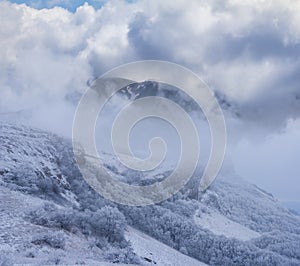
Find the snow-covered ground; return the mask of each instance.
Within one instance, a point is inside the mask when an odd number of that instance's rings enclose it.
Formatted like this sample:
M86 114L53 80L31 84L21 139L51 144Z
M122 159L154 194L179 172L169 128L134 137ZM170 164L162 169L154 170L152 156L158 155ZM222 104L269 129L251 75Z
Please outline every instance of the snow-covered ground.
M68 265L72 265L85 263L87 265L99 265L99 263L104 263L101 265L106 265L103 258L103 254L101 250L95 247L91 249L88 242L84 237L61 230L59 230L64 236L67 240L64 250L60 249L56 250L46 246L40 247L35 247L31 242L32 238L38 235L51 234L59 231L53 228L48 228L33 224L26 220L25 216L28 211L42 205L47 201L8 189L0 185L0 207L1 213L0 220L0 265L53 265L57 263ZM1 264L4 260L7 263Z
M196 212L194 218L196 223L203 228L207 229L213 233L217 235L222 235L226 237L230 237L245 241L255 238L260 236L260 234L240 224L229 219L223 215L213 210L208 212Z
M206 265L206 264L185 255L179 252L147 235L129 226L125 235L127 239L132 243L135 253L144 259L145 265L178 266L186 265L191 266L197 266Z
M20 265L52 265L59 262L59 264L68 265L82 264L89 265L116 265L104 261L102 251L95 247L91 249L87 240L82 236L66 232L63 235L67 238L65 250L52 250L48 247L44 247L40 249L34 249L30 243L33 236L39 234L46 234L53 233L57 230L32 224L25 219L25 212L42 205L48 201L10 190L10 189L0 186L0 208L1 212L0 221L0 255L4 258L6 253L7 264ZM143 265L173 266L185 265L196 266L205 264L200 262L181 253L143 233L130 227L126 230L126 238L132 243L134 252L141 257Z

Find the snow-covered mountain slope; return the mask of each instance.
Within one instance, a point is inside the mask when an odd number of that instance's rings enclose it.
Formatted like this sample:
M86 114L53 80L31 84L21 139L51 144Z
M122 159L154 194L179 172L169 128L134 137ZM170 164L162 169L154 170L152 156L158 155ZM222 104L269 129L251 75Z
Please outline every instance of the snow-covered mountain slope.
M220 176L212 186L198 198L193 198L184 190L169 200L157 205L140 208L136 208L116 205L102 198L89 187L82 177L74 161L71 142L50 133L25 127L0 123L0 207L1 211L0 226L0 262L27 263L34 265L62 263L72 265L76 263L90 265L102 263L133 264L149 265L151 258L159 265L167 265L175 259L179 265L199 265L203 262L210 265L300 265L300 218L279 205L271 195L231 174ZM117 173L126 181L128 172ZM129 226L136 229L125 230Z
M55 264L74 265L78 264L95 265L115 265L105 261L105 255L103 251L97 247L91 248L91 244L88 240L81 236L76 234L51 228L48 228L30 223L26 218L26 213L31 210L50 202L21 193L16 192L0 186L0 208L1 212L0 221L0 226L1 230L0 235L0 250L3 260L5 259L7 264L22 265L51 265ZM143 265L191 265L200 266L204 264L177 251L139 231L129 226L125 234L127 240L132 243L134 252L143 259ZM52 251L51 245L57 245ZM52 236L52 243L49 237ZM37 247L42 244L41 248ZM60 245L63 249L58 248ZM37 243L39 241L44 243Z
M280 205L277 199L270 194L254 185L251 184L232 174L231 175L221 176L218 179L207 192L201 196L200 202L204 204L207 207L216 211L230 219L243 225L259 233L265 233L274 230L279 230L292 233L300 234L299 217L295 215L285 208Z
M88 240L78 235L54 228L48 228L38 225L32 223L26 219L26 215L29 211L41 206L49 201L43 200L30 195L17 192L0 186L0 208L1 212L0 221L0 262L7 262L1 265L28 265L46 265L65 264L72 265L86 263L89 265L99 265L99 262L105 262L103 252L97 247L90 248L90 244Z
M129 226L125 234L126 239L128 239L132 243L134 250L140 257L144 258L145 265L152 265L154 264L159 265L174 266L187 265L192 266L196 266L207 265L187 256L168 246L158 241L142 232Z
M225 235L223 236L239 239L244 241L259 237L261 235L255 231L250 229L245 226L233 221L229 219L223 215L217 212L212 210L207 212L202 212L198 209L195 216L195 222L200 226L208 230L217 235Z

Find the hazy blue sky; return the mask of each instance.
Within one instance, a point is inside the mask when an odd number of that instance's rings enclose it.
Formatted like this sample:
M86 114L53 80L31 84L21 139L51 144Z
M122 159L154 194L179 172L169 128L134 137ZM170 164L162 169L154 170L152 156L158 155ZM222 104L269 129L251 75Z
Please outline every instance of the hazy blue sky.
M77 9L76 8L84 4L85 2L95 7L95 8L99 8L103 6L103 4L108 0L86 0L88 1L80 0L12 0L9 2L20 4L24 3L29 6L39 9L46 8L51 8L57 6L68 9L68 10L73 12Z
M176 1L116 1L90 0L84 6L82 1L55 0L39 1L15 1L11 2L25 3L29 6L13 4L8 1L0 1L0 112L13 112L21 110L35 110L34 117L39 123L60 133L69 132L73 110L66 98L75 93L84 91L88 80L119 64L136 60L151 59L168 60L190 68L207 82L211 88L224 96L230 104L230 109L226 111L229 140L229 149L228 156L238 174L272 192L280 199L300 201L300 165L298 161L300 154L300 26L300 1L249 1L210 1L206 0Z

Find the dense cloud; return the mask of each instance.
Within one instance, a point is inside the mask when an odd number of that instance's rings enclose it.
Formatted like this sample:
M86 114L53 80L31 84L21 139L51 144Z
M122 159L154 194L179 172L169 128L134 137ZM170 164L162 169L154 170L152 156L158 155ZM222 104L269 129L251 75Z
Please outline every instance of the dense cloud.
M225 95L242 118L273 127L282 126L288 118L298 118L300 110L300 93L299 82L300 62L299 58L300 48L299 13L300 5L295 2L243 1L210 2L206 1L190 1L188 5L183 1L139 1L131 4L121 1L110 1L97 10L87 4L80 7L73 13L59 7L39 10L22 5L11 4L7 2L1 2L1 52L0 62L2 70L0 75L1 93L1 111L11 111L30 107L41 101L62 99L74 90L83 91L87 80L100 74L112 67L135 60L150 59L169 60L189 67L207 81L213 89Z

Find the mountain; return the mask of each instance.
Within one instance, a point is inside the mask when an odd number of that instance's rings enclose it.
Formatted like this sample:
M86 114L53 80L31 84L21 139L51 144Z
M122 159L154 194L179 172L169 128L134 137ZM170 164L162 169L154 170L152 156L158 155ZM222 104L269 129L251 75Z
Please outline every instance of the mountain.
M78 264L93 265L127 264L150 265L287 265L300 265L300 221L299 217L283 207L279 203L272 195L255 186L244 181L230 172L222 173L208 190L196 198L187 193L184 189L168 200L160 204L143 207L130 207L115 204L103 198L88 186L78 169L74 160L71 141L54 134L24 126L10 124L2 122L0 126L0 207L1 211L0 224L0 265L51 265L55 264L74 265ZM118 173L125 181L130 172L123 171ZM106 165L113 172L112 161L108 160Z
M281 204L287 208L291 211L298 215L300 215L300 202L298 201L281 201Z

